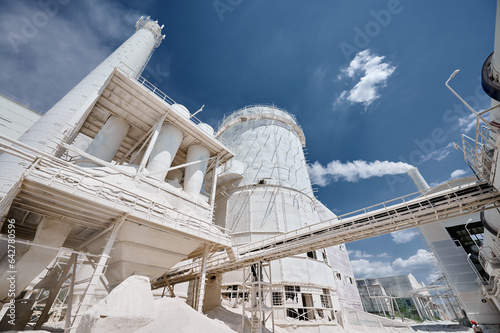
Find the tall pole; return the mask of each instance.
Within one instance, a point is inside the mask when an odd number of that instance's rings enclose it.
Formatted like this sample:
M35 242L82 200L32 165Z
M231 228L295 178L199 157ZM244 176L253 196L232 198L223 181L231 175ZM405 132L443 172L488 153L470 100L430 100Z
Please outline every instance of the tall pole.
M162 27L148 17L141 17L136 24L136 32L115 51L72 89L26 132L20 137L19 141L45 153L56 155L60 152L61 144L70 141L77 134L82 123L94 102L98 98L111 74L122 62L127 68L138 69L143 69L155 48L160 45L163 38L161 31ZM6 195L20 178L26 168L21 159L8 154L1 154L0 159L0 199Z

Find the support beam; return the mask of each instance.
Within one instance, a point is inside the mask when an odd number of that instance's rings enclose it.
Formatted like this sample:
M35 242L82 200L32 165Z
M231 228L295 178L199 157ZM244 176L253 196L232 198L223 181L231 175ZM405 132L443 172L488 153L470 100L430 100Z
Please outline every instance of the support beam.
M65 317L65 330L69 328L71 325L72 306L73 302L74 287L75 283L76 277L77 259L73 265L73 267L71 283L67 299L67 307Z
M202 313L203 303L205 291L206 279L206 272L208 255L209 251L209 247L208 244L204 244L204 250L202 260L202 269L200 277L199 284L197 302L197 311L201 313Z
M128 214L124 214L119 220L115 222L115 227L113 228L97 264L94 272L90 280L87 288L85 292L84 291L84 296L80 304L73 320L72 326L70 328L70 332L76 332L81 319L83 315L91 305L91 301L94 294L99 281L104 273L108 261L110 257L109 255L112 249L114 243L118 234L120 228L123 224L127 218Z
M51 290L47 300L44 308L41 314L34 327L34 331L40 329L44 323L48 320L49 316L49 312L63 284L68 277L71 269L75 263L77 258L77 254L73 253L70 258L66 265L66 266L61 274L59 279L56 284L53 290Z
M412 299L415 307L418 313L420 319L423 320L424 320L424 319L421 312L419 305L416 300L415 296L412 296Z
M213 171L213 179L210 203L211 213L211 220L213 223L214 219L215 199L216 194L217 178L217 170L219 163L219 156L218 154L215 163L215 165Z

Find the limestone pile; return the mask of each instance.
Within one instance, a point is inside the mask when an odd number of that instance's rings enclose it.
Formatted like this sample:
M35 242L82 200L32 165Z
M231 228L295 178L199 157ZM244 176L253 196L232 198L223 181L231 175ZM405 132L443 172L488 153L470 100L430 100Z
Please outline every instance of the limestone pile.
M155 332L190 333L194 332L215 333L235 333L227 325L220 321L211 319L196 311L179 298L162 298L154 301L148 277L138 276L131 276L119 285L106 297L100 301L85 313L76 333L123 333L136 332L140 333Z
M77 333L104 333L119 332L126 333L133 332L156 319L156 315L154 301L151 290L149 278L142 276L131 276L111 291L111 293L88 310L84 315L78 327Z

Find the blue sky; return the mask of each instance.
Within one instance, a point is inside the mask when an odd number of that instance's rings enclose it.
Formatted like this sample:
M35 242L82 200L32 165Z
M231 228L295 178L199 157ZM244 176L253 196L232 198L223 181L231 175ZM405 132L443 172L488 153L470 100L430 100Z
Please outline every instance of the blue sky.
M490 101L481 90L479 77L482 64L493 48L495 1L442 0L438 1L385 0L381 1L218 0L200 1L91 1L62 0L18 1L9 0L0 2L0 89L45 111L134 32L135 21L144 13L164 24L165 40L155 52L143 75L171 97L193 112L206 105L199 118L215 127L225 114L249 104L274 103L294 114L305 132L308 156L319 199L338 215L417 191L405 172L409 164L416 165L429 184L438 184L455 177L471 174L460 151L453 149L451 142L461 142L461 133L472 135L470 114L446 88L444 83L456 68L462 71L451 84L475 109L486 109ZM348 244L356 276L363 277L412 273L425 283L432 272L425 248L415 233L409 231Z

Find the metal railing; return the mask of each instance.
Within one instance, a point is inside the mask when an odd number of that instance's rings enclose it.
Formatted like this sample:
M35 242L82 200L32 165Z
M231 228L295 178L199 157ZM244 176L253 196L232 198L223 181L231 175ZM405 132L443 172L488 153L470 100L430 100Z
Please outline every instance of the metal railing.
M207 273L221 273L243 267L248 262L259 260L270 261L330 246L383 234L455 217L466 215L475 212L500 206L500 193L484 181L479 181L473 176L462 179L473 181L467 185L452 187L447 183L448 189L444 190L440 187L421 191L346 214L309 226L252 243L233 247L235 255L232 260L224 251L214 254L207 263ZM166 273L165 278L171 279L169 283L177 283L187 281L193 278L199 270L199 262L194 262L176 268ZM154 288L162 286L163 280L159 279L152 284Z
M117 71L118 70L128 77L136 81L140 85L142 86L148 91L169 105L178 104L174 100L138 73L128 66L121 61L117 67ZM189 118L196 124L202 123L202 121L195 117L192 113Z
M10 154L29 162L22 179L29 177L48 186L60 185L72 193L80 192L89 194L96 199L105 200L114 207L128 211L132 210L131 216L137 213L147 220L178 229L187 227L189 234L202 236L209 233L219 241L227 242L230 236L229 230L198 218L181 212L173 207L169 207L121 186L114 184L92 171L78 166L32 148L16 140L0 135L0 150L7 154ZM134 175L122 172L118 169L114 169L120 176L141 181L145 179L135 179ZM207 208L207 219L209 214L209 209ZM6 140L7 144L1 142ZM25 149L21 151L18 147Z
M495 164L496 147L495 142L497 137L500 133L500 124L494 121L489 122L485 118L488 113L500 106L499 105L480 112L475 112L476 116L476 125L475 138L472 138L464 134L462 136L462 143L465 160L473 169L478 175L486 175L485 179L486 179L492 184L495 171L491 169Z
M411 327L408 324L376 315L354 309L350 308L345 308L345 313L348 324L353 325L358 325L372 327L403 327L407 328Z
M276 110L280 113L276 113L276 115L281 116L285 118L289 118L289 120L293 121L298 128L302 130L295 116L287 111L278 107L273 104L256 104L252 105L246 106L235 111L230 113L224 114L223 118L218 124L218 129L235 119L246 115L255 114L255 109L263 110L267 110L271 109ZM274 113L269 111L267 112L263 112L264 114L269 113Z

